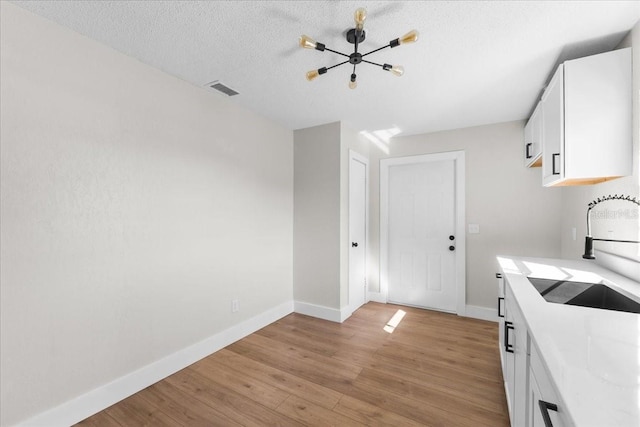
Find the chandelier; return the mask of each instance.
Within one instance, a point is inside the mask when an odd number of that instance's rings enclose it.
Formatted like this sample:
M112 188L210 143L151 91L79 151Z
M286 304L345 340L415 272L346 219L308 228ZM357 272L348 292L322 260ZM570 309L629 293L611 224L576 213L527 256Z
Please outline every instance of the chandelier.
M324 44L317 42L308 36L302 35L299 39L299 44L301 48L314 49L320 51L328 51L342 56L349 59L329 67L324 67L307 72L306 76L307 80L311 81L315 79L320 75L327 73L327 71L345 64L352 64L353 68L348 86L352 89L357 88L357 83L356 66L361 63L366 63L380 67L396 76L402 76L404 72L404 68L399 65L381 64L366 60L364 57L384 49L388 47L393 48L403 44L411 43L417 41L419 33L414 29L401 37L390 41L387 45L381 47L364 54L358 52L358 47L365 39L366 34L363 28L366 17L366 10L363 8L358 8L354 14L355 28L349 29L346 34L346 41L354 45L354 51L350 55L327 48Z

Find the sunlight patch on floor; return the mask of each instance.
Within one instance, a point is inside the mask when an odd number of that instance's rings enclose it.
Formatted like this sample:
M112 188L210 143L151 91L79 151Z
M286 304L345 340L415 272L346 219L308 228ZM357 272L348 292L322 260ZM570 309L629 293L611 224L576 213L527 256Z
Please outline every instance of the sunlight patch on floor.
M389 333L393 333L396 328L400 323L406 314L406 312L402 310L399 309L392 317L387 323L383 330Z

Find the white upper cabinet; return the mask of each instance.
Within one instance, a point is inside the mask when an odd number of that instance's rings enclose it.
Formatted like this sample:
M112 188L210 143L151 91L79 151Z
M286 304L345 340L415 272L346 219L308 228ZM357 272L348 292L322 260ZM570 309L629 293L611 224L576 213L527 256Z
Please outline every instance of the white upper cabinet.
M543 183L545 186L554 184L564 177L564 105L563 86L564 68L561 64L556 71L552 79L544 93L541 103L542 113L542 135L543 157L542 165Z
M539 167L542 163L542 122L541 103L538 104L526 125L524 131L524 162L526 167Z
M577 185L594 184L632 174L632 80L631 49L627 48L588 57L567 61L558 67L542 98L542 155L543 185L548 186Z

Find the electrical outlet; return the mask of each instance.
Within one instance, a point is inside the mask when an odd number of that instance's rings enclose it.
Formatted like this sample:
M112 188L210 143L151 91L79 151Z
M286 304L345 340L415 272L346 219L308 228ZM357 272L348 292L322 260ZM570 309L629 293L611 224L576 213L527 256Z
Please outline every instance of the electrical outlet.
M232 299L232 312L234 313L239 311L239 301L238 299L234 299L233 301Z

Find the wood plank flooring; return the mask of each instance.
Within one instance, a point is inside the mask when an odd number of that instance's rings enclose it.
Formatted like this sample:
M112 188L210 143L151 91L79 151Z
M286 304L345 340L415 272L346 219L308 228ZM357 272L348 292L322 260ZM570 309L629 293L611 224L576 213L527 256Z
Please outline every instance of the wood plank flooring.
M509 424L497 344L497 324L436 312L388 304L368 303L341 325L297 314L290 315L81 422L79 426L342 426L505 426ZM391 334L382 329L399 309L407 314Z

